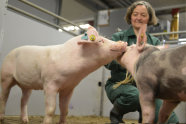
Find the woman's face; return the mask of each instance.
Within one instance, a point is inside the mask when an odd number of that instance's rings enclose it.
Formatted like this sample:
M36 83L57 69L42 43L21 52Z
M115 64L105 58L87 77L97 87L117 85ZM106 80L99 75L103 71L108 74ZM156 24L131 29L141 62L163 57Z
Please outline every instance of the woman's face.
M143 24L147 24L149 20L149 15L147 10L145 6L143 5L137 5L135 9L134 9L132 14L131 17L131 23L134 28L134 29L138 30L141 26Z

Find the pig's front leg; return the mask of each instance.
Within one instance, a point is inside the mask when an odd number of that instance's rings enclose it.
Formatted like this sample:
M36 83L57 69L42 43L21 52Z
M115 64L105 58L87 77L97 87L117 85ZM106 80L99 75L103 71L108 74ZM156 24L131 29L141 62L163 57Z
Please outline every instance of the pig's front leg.
M5 110L5 104L1 95L0 93L0 124L2 122L3 124Z
M142 123L147 123L151 124L154 123L155 113L155 101L153 95L153 93L144 94L140 93L139 100L140 98L140 103L142 111Z
M62 90L59 94L59 98L60 102L59 100L60 105L59 103L60 111L60 120L59 124L65 124L66 122L66 117L68 113L68 107L73 91L74 90L70 90L66 89L69 91L63 91L62 93Z
M158 123L165 123L168 119L170 115L174 109L180 102L181 101L168 101L164 100L162 105L160 109L158 120Z
M44 124L52 124L52 118L54 114L56 106L56 97L58 92L58 88L59 87L55 86L55 82L50 82L45 83L44 89L45 97L45 111Z
M21 106L21 119L23 123L27 123L29 120L28 119L27 106L28 100L31 94L32 90L28 89L23 89L22 87L22 91Z

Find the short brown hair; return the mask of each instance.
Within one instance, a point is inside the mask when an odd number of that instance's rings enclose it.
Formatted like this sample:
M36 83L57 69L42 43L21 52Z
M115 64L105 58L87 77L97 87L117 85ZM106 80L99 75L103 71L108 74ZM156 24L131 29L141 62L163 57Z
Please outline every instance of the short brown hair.
M144 5L146 8L148 12L149 16L148 26L149 25L156 25L157 24L157 20L158 20L155 14L155 11L150 4L151 3L149 3L145 1L138 1L134 2L131 6L128 7L127 12L125 17L125 21L126 20L128 24L131 24L131 16L133 12L136 7L136 6L140 5Z

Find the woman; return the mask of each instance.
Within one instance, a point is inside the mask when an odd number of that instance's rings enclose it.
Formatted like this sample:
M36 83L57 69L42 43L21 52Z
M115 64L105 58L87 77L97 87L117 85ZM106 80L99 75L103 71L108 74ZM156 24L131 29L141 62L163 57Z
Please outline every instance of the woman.
M113 107L110 113L110 119L112 123L123 123L123 115L130 112L139 111L139 120L137 121L141 122L142 121L140 104L139 101L139 93L137 88L136 87L135 82L132 82L132 81L128 84L120 85L117 89L113 88L113 87L116 83L125 79L126 73L126 69L122 68L116 61L112 61L112 62L104 66L108 69L111 70L111 78L108 79L106 84L105 87L106 92L109 99L113 105ZM128 24L131 25L129 29L124 31L118 32L112 35L112 40L117 41L121 40L122 41L128 42L128 46L136 43L136 38L138 34L140 28L142 24L152 25L156 25L157 24L157 20L154 9L151 6L148 2L142 1L137 1L132 4L127 10L126 16L125 18ZM154 37L147 33L146 32L147 38L147 43L154 45L158 45L160 44L160 40ZM156 115L155 122L157 122L158 118L158 114L162 101L158 99L157 101L156 99ZM178 119L174 111L168 121L168 123L178 123Z

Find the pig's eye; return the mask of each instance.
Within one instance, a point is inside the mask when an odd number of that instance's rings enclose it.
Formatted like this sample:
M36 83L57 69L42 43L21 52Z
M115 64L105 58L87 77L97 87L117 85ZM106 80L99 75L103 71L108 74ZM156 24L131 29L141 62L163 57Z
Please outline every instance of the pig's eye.
M104 43L104 40L102 39L98 41Z

